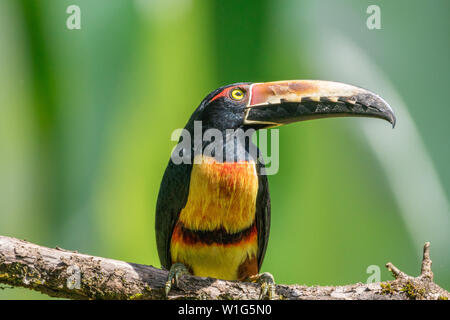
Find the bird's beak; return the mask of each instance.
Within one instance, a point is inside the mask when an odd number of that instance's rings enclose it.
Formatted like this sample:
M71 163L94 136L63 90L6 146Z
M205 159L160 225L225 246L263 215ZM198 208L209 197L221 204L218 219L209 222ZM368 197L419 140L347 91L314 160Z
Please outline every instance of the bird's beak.
M250 95L244 118L244 124L260 128L267 127L273 127L304 120L334 117L371 117L384 119L390 122L394 128L396 119L389 104L376 94L361 88L341 83L317 80L294 80L251 84L249 89Z

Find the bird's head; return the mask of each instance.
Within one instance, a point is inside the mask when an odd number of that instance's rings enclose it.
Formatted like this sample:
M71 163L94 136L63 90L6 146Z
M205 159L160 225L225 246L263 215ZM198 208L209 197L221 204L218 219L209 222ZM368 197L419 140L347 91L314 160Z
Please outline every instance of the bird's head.
M220 130L246 128L258 129L274 127L305 120L333 117L371 117L385 119L395 126L395 116L388 103L376 94L365 89L350 85L336 82L316 80L293 80L262 83L238 83L222 87L210 93L203 101L190 120L202 121L204 128L215 128Z

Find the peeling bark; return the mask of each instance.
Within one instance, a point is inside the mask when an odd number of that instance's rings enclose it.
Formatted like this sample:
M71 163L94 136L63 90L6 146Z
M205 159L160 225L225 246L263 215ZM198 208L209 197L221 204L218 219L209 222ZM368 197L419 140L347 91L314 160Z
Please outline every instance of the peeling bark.
M164 288L168 272L154 267L87 255L58 248L52 249L9 237L0 236L0 284L29 288L53 297L76 299L165 299ZM312 300L333 299L361 300L374 299L403 300L415 299L436 300L446 300L450 298L450 293L434 283L429 252L429 243L425 243L421 274L417 277L408 276L391 263L386 264L396 279L391 281L367 284L361 283L343 286L320 286L276 285L277 299L308 299ZM191 276L186 275L179 279L179 288L173 288L168 299L258 299L260 289L257 284Z

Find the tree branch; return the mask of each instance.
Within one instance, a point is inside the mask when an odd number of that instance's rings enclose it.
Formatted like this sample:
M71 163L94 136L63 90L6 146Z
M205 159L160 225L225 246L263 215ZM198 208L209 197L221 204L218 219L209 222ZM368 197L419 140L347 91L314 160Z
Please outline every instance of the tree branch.
M0 235L0 284L29 288L54 297L74 299L164 299L164 286L167 276L167 271L148 266L82 254L58 248L53 249L36 245L25 241ZM354 300L377 299L450 299L450 293L434 283L429 254L429 243L425 243L421 275L417 277L408 276L390 263L386 265L397 279L391 281L366 284L360 283L343 286L322 286L276 285L276 293L279 299L345 299ZM183 276L180 280L179 289L175 288L170 293L170 299L257 299L259 294L259 286L253 283L237 282L190 276Z

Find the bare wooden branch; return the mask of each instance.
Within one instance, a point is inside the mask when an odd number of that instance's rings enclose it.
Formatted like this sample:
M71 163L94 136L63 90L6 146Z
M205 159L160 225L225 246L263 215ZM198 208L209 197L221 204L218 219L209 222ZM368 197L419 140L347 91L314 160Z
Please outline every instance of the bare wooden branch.
M168 272L154 267L87 255L59 248L51 249L13 238L0 236L0 283L11 286L18 286L35 290L53 297L59 297L73 299L164 299L164 286ZM449 292L441 288L433 282L429 252L429 242L424 246L424 256L421 275L415 278L405 274L389 262L388 266L396 277L393 281L366 284L360 283L343 286L322 286L276 285L276 293L279 299L343 299L356 300L379 299L442 299L447 300L450 296ZM259 285L251 283L228 281L190 276L183 276L180 280L179 288L174 288L170 294L169 299L257 299L259 294Z

